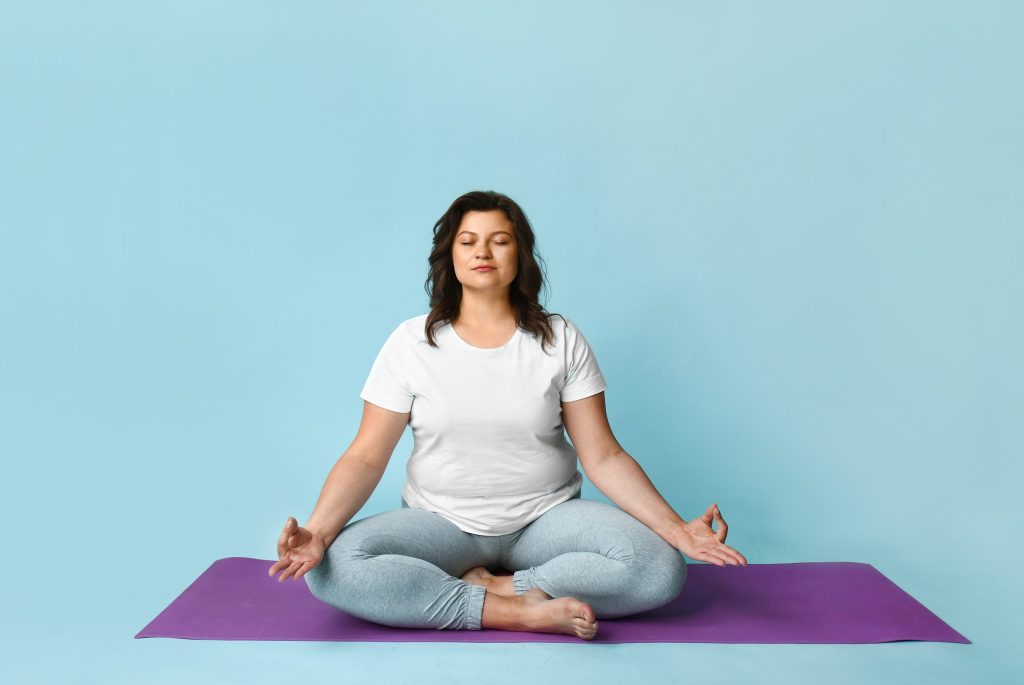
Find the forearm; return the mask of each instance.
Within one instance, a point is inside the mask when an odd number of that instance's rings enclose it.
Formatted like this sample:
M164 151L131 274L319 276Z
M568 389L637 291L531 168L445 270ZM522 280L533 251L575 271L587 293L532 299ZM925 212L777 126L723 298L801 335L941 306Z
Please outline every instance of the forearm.
M677 532L686 521L680 517L661 495L638 463L624 451L616 456L609 457L586 473L589 478L599 490L621 509L643 523L675 547Z
M335 463L326 480L314 509L305 527L312 532L319 534L324 538L325 546L329 546L348 522L364 505L383 476L384 471L346 453Z

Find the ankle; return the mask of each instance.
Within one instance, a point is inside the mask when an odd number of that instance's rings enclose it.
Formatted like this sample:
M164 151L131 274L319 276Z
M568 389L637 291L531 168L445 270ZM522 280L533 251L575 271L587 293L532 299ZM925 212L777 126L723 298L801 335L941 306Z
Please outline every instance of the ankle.
M534 603L523 597L516 595L509 596L496 593L488 589L485 594L481 626L485 628L494 628L510 630L527 630L531 627L535 609Z
M487 590L494 593L512 597L517 595L513 582L512 576L491 576L488 580Z

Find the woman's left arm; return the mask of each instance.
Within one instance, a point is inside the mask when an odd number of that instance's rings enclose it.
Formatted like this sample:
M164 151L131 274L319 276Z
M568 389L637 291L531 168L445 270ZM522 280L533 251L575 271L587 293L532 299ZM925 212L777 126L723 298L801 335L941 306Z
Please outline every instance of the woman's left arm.
M562 420L586 474L598 489L621 509L643 523L674 547L695 559L709 561L718 565L747 565L747 560L738 551L724 544L728 528L716 505L712 503L702 515L687 522L673 509L657 490L639 464L617 442L608 423L603 392L578 400L562 403ZM711 525L717 519L720 529L716 532Z

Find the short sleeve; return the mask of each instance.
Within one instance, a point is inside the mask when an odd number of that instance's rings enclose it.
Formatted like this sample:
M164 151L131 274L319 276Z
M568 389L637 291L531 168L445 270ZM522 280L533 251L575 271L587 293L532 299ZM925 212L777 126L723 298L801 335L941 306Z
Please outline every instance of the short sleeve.
M606 383L594 353L585 337L570 319L563 317L565 321L564 338L566 366L565 383L560 392L560 401L565 402L577 400L596 394L606 389Z
M381 348L376 357L360 394L361 398L376 405L395 412L406 413L411 411L414 395L409 391L401 371L406 367L408 359L408 348L404 345L409 341L406 333L400 325L390 335Z

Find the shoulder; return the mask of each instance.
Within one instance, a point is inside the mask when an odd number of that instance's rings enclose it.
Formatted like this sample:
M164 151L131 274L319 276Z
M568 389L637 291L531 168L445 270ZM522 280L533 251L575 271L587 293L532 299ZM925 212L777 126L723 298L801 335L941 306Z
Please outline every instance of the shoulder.
M397 328L409 331L415 331L417 328L422 329L424 325L428 315L426 312L403 320Z
M553 348L566 355L571 354L581 346L586 344L586 339L576 324L572 317L559 313L548 313L548 319L553 335Z
M549 322L555 330L563 330L572 324L571 319L565 315L560 313L549 313L547 316Z
M423 314L403 320L391 329L388 333L386 341L388 345L403 344L408 341L413 340L417 337L417 330L419 330L418 337L422 337L423 326L427 315Z
M560 313L549 313L548 319L557 338L561 339L570 338L577 334L578 328L572 318Z
M428 314L424 313L406 319L397 325L392 334L393 337L407 343L425 340L425 324Z

